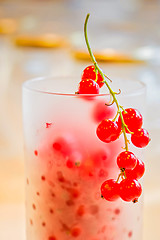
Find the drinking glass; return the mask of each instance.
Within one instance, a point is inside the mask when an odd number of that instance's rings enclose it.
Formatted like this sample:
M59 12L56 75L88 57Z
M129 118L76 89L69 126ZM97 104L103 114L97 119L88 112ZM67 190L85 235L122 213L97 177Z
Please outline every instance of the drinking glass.
M105 143L99 140L96 134L96 129L100 121L104 118L113 118L116 113L116 105L109 106L104 105L110 102L110 95L105 93L106 87L103 93L98 95L83 95L75 94L79 78L56 78L48 77L35 79L28 81L23 84L23 115L25 147L26 189L26 226L27 240L70 240L74 239L81 240L126 240L131 239L142 240L142 222L143 216L142 212L143 196L139 198L139 203L125 202L120 199L112 202L109 202L102 198L100 190L101 184L107 179L112 178L116 179L119 173L119 170L116 163L116 158L119 153L123 151L124 145L123 133L116 141L109 143ZM132 107L138 109L143 115L145 108L145 87L140 81L126 80L118 80L111 82L113 90L121 89L121 93L117 97L121 105L125 108ZM130 143L129 148L139 158L143 160L143 151L133 147Z

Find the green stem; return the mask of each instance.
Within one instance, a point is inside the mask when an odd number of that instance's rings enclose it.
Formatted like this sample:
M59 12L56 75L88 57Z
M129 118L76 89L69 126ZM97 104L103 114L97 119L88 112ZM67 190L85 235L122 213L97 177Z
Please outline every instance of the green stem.
M121 171L120 174L119 174L117 179L116 182L118 183L120 178L123 174Z
M90 47L89 40L88 42L87 29L87 25L90 14L87 14L84 25L84 32L86 44L92 61L95 67L95 71L97 71L98 69L98 71L102 77L103 78L103 82L104 82L113 98L113 100L115 103L117 107L117 112L118 112L121 119L122 125L122 129L124 137L125 144L125 148L127 152L128 150L128 140L126 135L125 124L123 118L122 111L121 113L120 108L122 108L122 106L120 106L118 102L115 94L109 85L105 78L107 78L111 81L102 71L99 67L95 58Z
M90 14L87 14L84 25L84 32L86 44L90 55L92 61L95 66L96 69L95 70L97 69L97 63L95 58L91 50L88 39L87 32L87 25Z
M118 111L112 121L114 122L118 116L119 115Z

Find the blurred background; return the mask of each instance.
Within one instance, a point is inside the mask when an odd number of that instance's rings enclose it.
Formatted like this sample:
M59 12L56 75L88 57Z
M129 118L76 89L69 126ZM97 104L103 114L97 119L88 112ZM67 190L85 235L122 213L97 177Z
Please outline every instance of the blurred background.
M160 127L160 11L160 0L154 0L69 0L0 0L0 105L1 109L0 120L0 240L25 240L24 195L24 171L23 138L21 107L21 93L22 83L26 80L35 77L50 75L57 76L64 75L76 75L80 77L83 68L91 64L86 49L83 34L83 26L86 14L91 13L88 26L90 43L101 68L114 80L116 78L126 78L138 79L144 82L147 86L146 120L145 124L151 135L152 140L149 147L146 149L145 158L147 168L145 177L144 216L144 240L148 240L152 239L156 240L160 239L159 221L160 209L160 176L159 172L160 166L160 149L159 145Z

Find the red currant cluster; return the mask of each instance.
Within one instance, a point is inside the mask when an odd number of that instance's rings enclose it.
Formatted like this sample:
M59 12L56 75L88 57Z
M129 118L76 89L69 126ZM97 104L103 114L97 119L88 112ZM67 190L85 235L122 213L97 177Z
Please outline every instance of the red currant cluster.
M142 116L138 110L131 108L127 108L120 112L120 117L119 115L118 121L113 120L105 119L101 121L97 128L97 135L100 140L107 143L114 141L119 137L122 132L124 127L125 134L126 133L132 134L131 135L131 142L132 142L134 146L141 148L145 147L149 142L150 141L148 132L146 129L142 128L141 129L143 121Z
M103 183L101 187L101 191L102 197L109 201L114 201L120 197L125 201L131 201L136 202L141 194L142 190L141 184L137 181L143 176L145 169L144 163L136 157L133 153L128 150L128 145L129 141L126 134L131 134L131 141L134 146L141 148L146 146L150 142L148 131L142 128L143 120L142 116L138 110L131 108L124 109L117 101L116 94L111 88L107 81L107 79L111 81L102 71L99 67L92 52L88 41L87 32L87 25L89 14L88 14L85 21L84 30L85 38L88 50L91 58L94 65L86 67L82 74L81 81L78 88L78 94L99 94L99 90L105 83L113 99L111 104L115 103L117 107L117 113L114 119L105 119L100 122L97 128L96 133L99 139L105 143L109 143L114 141L118 139L122 132L124 136L125 146L125 150L118 155L117 160L117 164L120 169L120 173L117 180L111 179L107 180ZM119 184L120 177L121 179Z
M121 110L117 112L118 121L115 117L113 120L109 119L105 119L100 122L97 128L96 133L99 139L105 143L109 143L117 140L122 132L124 133L126 145L126 150L120 153L117 158L117 164L121 171L119 175L117 180L110 179L104 182L101 187L101 191L102 195L106 200L111 201L115 200L120 197L125 201L132 201L136 202L138 198L142 192L142 188L138 180L143 176L145 169L144 163L135 156L132 152L128 151L128 140L125 133L131 134L131 142L137 147L141 148L146 146L149 142L149 136L148 131L142 128L143 120L142 116L138 110L131 108ZM97 82L95 81L96 77L96 73L94 65L86 67L82 74L82 79L79 84L78 91L79 94L98 94L100 88L104 85L104 81L102 77L98 72L97 77ZM121 176L122 182L118 183Z
M119 175L117 180L111 179L107 180L103 183L101 187L101 191L102 197L109 201L113 201L119 198L120 197L125 201L130 201L137 202L142 192L142 188L141 185L138 180L139 179L143 176L145 169L144 163L142 161L135 157L135 156L132 152L128 151L124 151L119 154L117 158L117 164L119 167L121 171ZM121 176L122 180L120 183L118 181Z
M104 182L101 187L101 191L102 195L106 200L111 201L115 200L120 197L125 201L131 201L136 202L141 194L142 192L142 188L138 180L143 176L145 169L144 163L135 156L132 152L128 151L128 144L127 146L128 139L126 137L126 150L120 153L117 158L117 164L121 171L118 177L117 181L111 179ZM143 121L142 116L137 109L127 108L129 109L125 109L121 112L117 122L114 122L116 130L113 140L111 138L111 132L110 128L112 125L110 127L107 119L107 126L104 119L99 125L97 129L97 136L104 142L110 142L116 140L120 134L122 128L125 138L127 133L131 134L131 142L137 147L141 148L146 146L150 142L148 131L142 128L141 129ZM119 183L118 183L120 176L123 180Z

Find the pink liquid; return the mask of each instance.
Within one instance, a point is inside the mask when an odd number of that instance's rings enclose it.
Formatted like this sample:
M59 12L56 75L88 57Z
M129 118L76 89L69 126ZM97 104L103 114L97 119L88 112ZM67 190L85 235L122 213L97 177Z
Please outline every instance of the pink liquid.
M59 95L45 93L49 88L51 92L55 87L55 82L51 79L46 80L34 81L27 85L33 87L33 91L24 86L23 99L23 110L25 143L26 163L26 226L27 240L135 240L142 240L142 196L137 204L129 203L125 202L120 199L114 202L109 202L101 198L100 188L102 183L109 178L117 178L119 171L116 162L117 155L123 150L124 144L123 136L114 142L109 144L101 142L96 135L96 129L98 124L102 118L113 118L115 115L115 109L111 109L105 114L105 108L104 103L111 99L106 96L92 97L92 99L71 95ZM143 114L143 99L142 94L138 94L136 89L136 97L131 95L121 97L121 104L125 107L133 107L138 108ZM136 156L143 160L137 149L133 149ZM61 88L67 85L64 81ZM125 82L125 88L129 83ZM139 108L140 102L142 109Z

